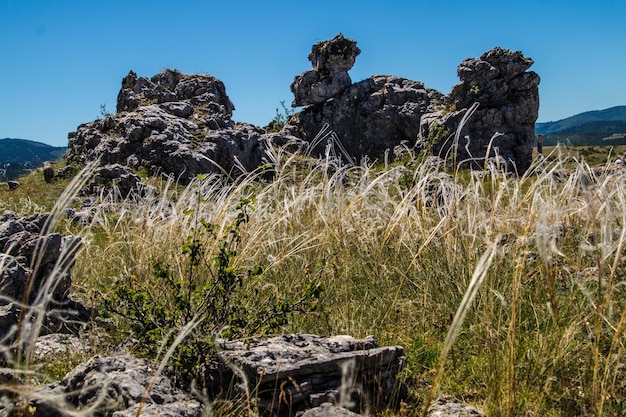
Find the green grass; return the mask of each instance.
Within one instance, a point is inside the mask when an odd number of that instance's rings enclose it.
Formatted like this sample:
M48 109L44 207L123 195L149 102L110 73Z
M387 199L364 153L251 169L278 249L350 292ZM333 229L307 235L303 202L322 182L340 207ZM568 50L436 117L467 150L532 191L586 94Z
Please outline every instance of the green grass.
M279 331L323 334L374 335L380 344L404 345L409 363L403 374L411 395L401 415L421 415L427 400L441 392L461 398L487 411L490 416L520 416L622 415L626 406L625 350L626 282L624 278L626 233L626 186L617 172L599 173L595 183L587 187L580 178L590 175L590 167L558 151L543 162L542 173L519 178L493 172L480 176L460 172L446 177L436 169L418 165L409 174L413 179L406 182L406 168L399 165L383 170L366 167L343 167L330 170L325 164L311 165L303 172L304 158L279 152L275 156L276 179L267 183L253 174L225 187L211 176L184 189L166 185L174 200L167 217L162 214L170 200L163 199L140 206L122 203L83 234L92 237L73 270L74 285L85 301L101 299L114 280L125 274L149 284L151 262L160 258L184 277L186 256L180 250L198 218L215 225L218 230L226 230L236 214L239 200L255 196L255 209L244 226L234 262L237 271L262 266L263 275L244 282L243 306L251 312L284 298L297 297L310 283L323 282L320 311L294 316ZM123 339L128 325L122 318L112 317L108 325L111 343ZM208 237L202 242L207 251L214 250L219 242ZM383 415L398 415L401 411L383 410ZM111 349L103 343L95 349ZM565 177L555 175L567 168Z

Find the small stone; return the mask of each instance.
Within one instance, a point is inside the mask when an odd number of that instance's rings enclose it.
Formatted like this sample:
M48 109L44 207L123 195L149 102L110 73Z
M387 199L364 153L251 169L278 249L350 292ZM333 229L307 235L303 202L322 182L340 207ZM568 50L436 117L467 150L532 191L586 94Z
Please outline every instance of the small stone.
M49 163L45 163L43 167L43 173L44 179L46 183L51 183L54 179L55 178L55 174L54 170L50 164Z
M355 413L348 410L344 408L335 406L330 403L324 403L317 407L308 410L303 413L301 417L360 417L360 414Z
M13 191L20 187L20 183L17 181L8 181L7 184L9 190Z
M467 404L458 401L452 398L444 397L440 397L435 404L431 405L428 410L428 417L487 417L484 413L477 409Z

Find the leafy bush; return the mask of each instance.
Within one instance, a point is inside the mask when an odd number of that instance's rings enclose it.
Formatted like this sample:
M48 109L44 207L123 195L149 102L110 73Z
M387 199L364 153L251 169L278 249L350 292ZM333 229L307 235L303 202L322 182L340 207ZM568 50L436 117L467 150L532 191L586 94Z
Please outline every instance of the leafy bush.
M283 299L258 311L248 311L243 306L242 299L247 296L242 290L244 282L260 278L264 269L260 266L245 270L236 268L237 249L241 241L241 229L249 222L249 212L254 210L254 198L245 198L238 203L236 217L223 233L219 234L217 225L201 220L197 221L199 227L192 230L182 246L180 253L184 259L184 269L177 269L163 259L153 259L149 279L140 279L134 274L125 274L106 292L112 295L104 300L104 310L125 318L131 336L137 340L139 351L156 358L164 346L169 346L175 341L181 329L191 326L190 334L179 344L171 362L175 369L187 380L200 377L197 373L206 360L215 358L214 340L216 336L237 338L276 331L288 322L290 313L314 311L323 288L320 283L310 284L298 299ZM206 251L211 241L217 243L215 252ZM194 215L194 210L189 210L186 215Z

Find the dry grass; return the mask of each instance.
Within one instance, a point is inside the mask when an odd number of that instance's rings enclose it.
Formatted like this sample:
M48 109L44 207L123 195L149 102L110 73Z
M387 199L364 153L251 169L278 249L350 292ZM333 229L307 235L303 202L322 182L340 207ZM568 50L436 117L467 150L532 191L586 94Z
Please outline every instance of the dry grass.
M92 238L72 272L78 289L86 301L93 290L102 291L122 274L149 281L152 260L165 260L184 275L184 257L180 251L186 237L201 219L225 230L232 221L241 198L256 197L255 210L243 229L235 263L241 269L263 266L264 274L244 284L249 295L244 301L251 311L289 295L299 294L310 283L323 280L322 311L292 318L282 331L327 334L374 335L381 344L404 345L410 363L403 376L411 391L410 404L401 412L419 416L428 400L441 392L463 398L488 411L489 415L619 415L626 412L625 344L626 292L624 273L626 230L626 186L622 169L593 170L583 161L573 161L558 150L540 166L533 167L533 174L518 178L490 169L480 173L444 172L441 166L424 163L410 169L399 165L380 171L368 166L339 166L333 158L318 162L278 150L272 157L277 174L270 183L253 173L228 186L212 176L199 180L183 190L164 184L174 199L162 198L139 205L118 203L110 214L98 216L88 231ZM207 250L215 249L216 241L206 239ZM122 339L122 332L111 339Z

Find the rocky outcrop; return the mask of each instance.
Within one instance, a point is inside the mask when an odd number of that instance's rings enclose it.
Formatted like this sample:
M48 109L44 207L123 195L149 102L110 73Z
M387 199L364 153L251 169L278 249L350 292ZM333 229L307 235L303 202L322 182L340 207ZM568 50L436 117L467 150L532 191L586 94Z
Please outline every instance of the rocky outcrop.
M465 60L458 67L459 82L447 96L425 87L423 83L393 76L376 75L353 84L348 73L361 51L353 40L340 34L332 39L314 44L308 57L313 69L296 76L290 87L294 95L293 106L309 106L293 116L279 133L268 134L261 128L244 123L234 124L231 118L234 107L227 95L223 83L210 75L187 75L169 69L150 78L139 77L132 71L123 79L117 105L118 114L79 126L77 131L69 134L68 161L82 163L98 159L103 165L118 163L135 169L144 168L151 174L168 174L187 183L200 173L219 172L231 177L253 170L264 163L267 149L273 145L295 144L306 149L309 155L324 155L330 144L349 161L358 162L366 156L370 160L391 160L403 149L427 150L461 164L483 167L487 156L508 169L522 173L529 167L534 141L534 126L538 113L538 75L527 70L534 62L521 54L497 47L474 59ZM457 143L452 140L458 130ZM334 132L326 135L319 132Z
M292 117L283 131L317 145L318 133L327 127L337 135L325 137L340 142L349 159L357 161L366 156L372 159L394 158L394 150L403 145L431 151L436 155L453 156L452 160L471 166L484 166L485 155L497 158L503 167L522 173L529 167L535 138L534 126L538 113L538 91L539 77L533 72L526 71L534 62L521 54L497 47L485 53L478 59L467 59L458 66L460 81L447 96L426 87L422 83L392 76L374 76L348 87L347 70L351 68L359 51L355 42L339 35L334 39L316 44L310 57L315 69L295 78L292 88L295 98L293 106L309 106ZM451 152L454 135L466 115L470 118L463 124L459 141ZM322 153L327 143L323 141L313 152Z
M202 173L219 172L234 177L245 171L252 171L262 164L267 144L263 129L247 124L234 124L231 119L233 107L222 83L210 75L184 75L177 71L167 70L149 79L137 76L132 72L123 80L118 99L118 114L79 126L77 131L69 133L69 143L66 158L70 163L84 164L97 159L103 165L120 163L133 169L146 169L151 175L162 174L171 175L185 183Z
M275 414L292 414L305 408L316 407L328 402L348 405L355 409L364 404L371 406L382 405L401 389L395 377L405 364L404 350L400 346L379 347L373 338L357 339L347 336L323 337L305 334L281 336L264 340L224 341L220 344L220 358L230 363L243 374L241 389L254 395L258 406Z
M122 81L122 87L118 95L117 108L118 113L133 111L142 106L153 104L159 104L168 112L182 118L189 118L197 111L197 118L212 124L217 128L232 126L231 118L234 106L227 95L224 84L214 76L203 74L185 75L176 70L167 69L149 79L145 77L138 77L132 70Z
M18 325L23 332L42 310L46 312L41 330L42 334L76 329L78 324L90 319L90 313L79 303L68 297L71 284L70 270L74 263L76 254L81 244L81 238L46 232L51 214L38 214L21 218L16 213L5 211L0 218L0 338L5 342L13 340ZM23 322L18 322L21 315Z
M532 59L525 57L520 53L497 47L485 53L479 59L467 59L459 65L457 71L460 81L444 99L445 108L422 118L420 140L422 146L432 145L434 152L441 155L455 153L456 163L483 168L487 157L511 171L522 173L530 166L535 138L534 126L538 115L539 104L538 87L540 79L536 73L528 70L533 63ZM459 140L458 144L454 144L452 138L459 128L458 136ZM466 122L461 125L461 120L468 115ZM477 107L473 108L475 102Z

